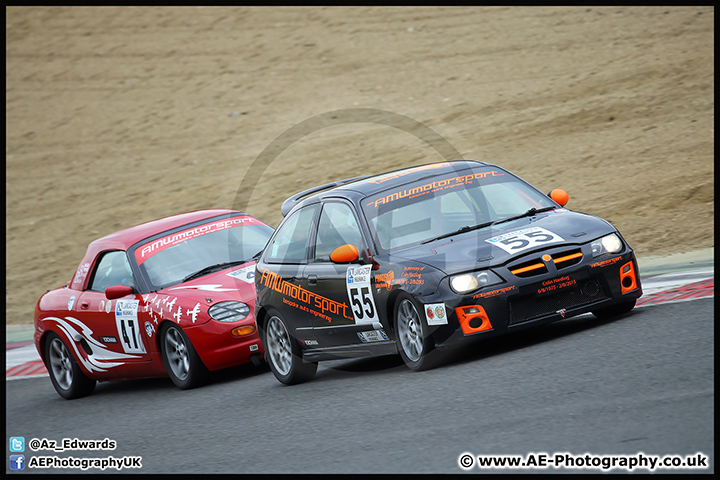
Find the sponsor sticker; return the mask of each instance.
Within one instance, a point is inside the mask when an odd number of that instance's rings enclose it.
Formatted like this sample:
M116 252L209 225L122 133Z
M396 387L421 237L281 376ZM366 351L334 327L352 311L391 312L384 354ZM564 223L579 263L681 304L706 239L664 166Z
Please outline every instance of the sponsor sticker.
M372 331L356 332L362 342L365 343L384 341L390 340L383 330L370 330Z
M437 304L426 304L424 307L426 319L428 325L445 325L448 323L446 309L444 303L439 303Z
M255 265L251 265L253 266L248 266L238 270L231 272L226 275L243 281L247 283L254 283L255 279Z
M71 296L69 300L67 305L68 311L72 311L76 298L76 296Z

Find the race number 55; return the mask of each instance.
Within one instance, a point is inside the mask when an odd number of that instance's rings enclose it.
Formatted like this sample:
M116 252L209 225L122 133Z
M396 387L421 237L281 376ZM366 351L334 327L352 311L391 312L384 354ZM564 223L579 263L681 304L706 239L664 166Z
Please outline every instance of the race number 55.
M378 321L377 309L375 305L370 283L371 277L371 265L364 265L362 266L349 266L346 275L346 284L348 297L356 324L372 324Z
M365 318L374 319L375 317L375 311L373 301L369 287L362 287L360 288L350 288L350 295L354 317L361 323Z
M540 227L533 227L525 229L511 232L494 237L486 240L487 242L497 246L509 253L516 253L527 249L546 244L565 241L562 237L550 231Z

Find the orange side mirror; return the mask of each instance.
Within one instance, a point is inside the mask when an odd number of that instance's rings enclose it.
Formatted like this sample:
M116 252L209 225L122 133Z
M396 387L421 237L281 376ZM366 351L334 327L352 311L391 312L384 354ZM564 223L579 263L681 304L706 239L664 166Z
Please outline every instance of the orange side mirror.
M561 189L554 189L547 195L554 201L562 206L564 206L569 200L569 196L567 192Z
M359 258L359 251L354 245L350 244L345 244L333 250L330 256L331 260L335 263L349 263L355 261Z

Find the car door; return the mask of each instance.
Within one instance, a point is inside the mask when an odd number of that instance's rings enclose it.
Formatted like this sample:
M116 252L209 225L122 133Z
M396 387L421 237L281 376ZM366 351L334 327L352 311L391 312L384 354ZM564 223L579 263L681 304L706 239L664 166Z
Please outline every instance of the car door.
M82 292L75 303L77 319L86 325L92 338L91 344L96 344L96 349L91 347L96 355L107 356L108 351L114 353L125 362L140 362L148 360L146 353L150 351L142 333L140 299L140 295L133 294L117 299L108 299L105 294L105 289L111 286L120 285L135 286L135 280L126 255L125 251L108 251L100 254L90 278L87 289Z
M264 305L272 306L279 311L292 331L290 333L305 345L315 345L312 323L313 319L312 308L314 304L310 295L305 289L304 273L308 256L308 246L318 205L314 204L292 212L280 226L266 247L256 275L256 284L259 301Z
M316 305L316 313L313 319L313 325L316 337L321 347L331 347L389 340L381 328L371 285L371 264L363 265L357 262L349 263L334 263L330 257L333 250L343 245L352 244L361 252L367 251L366 242L358 225L357 218L350 204L339 200L325 202L320 213L314 239L311 260L306 267L304 276L305 288L313 294Z

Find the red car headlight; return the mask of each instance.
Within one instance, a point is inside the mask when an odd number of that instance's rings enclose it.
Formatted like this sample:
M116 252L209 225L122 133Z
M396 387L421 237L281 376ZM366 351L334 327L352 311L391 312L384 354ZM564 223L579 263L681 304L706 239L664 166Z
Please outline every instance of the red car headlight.
M242 320L250 313L250 309L248 305L242 302L232 301L226 301L224 302L219 302L213 305L208 309L208 313L211 318L217 321L224 322L234 322Z

